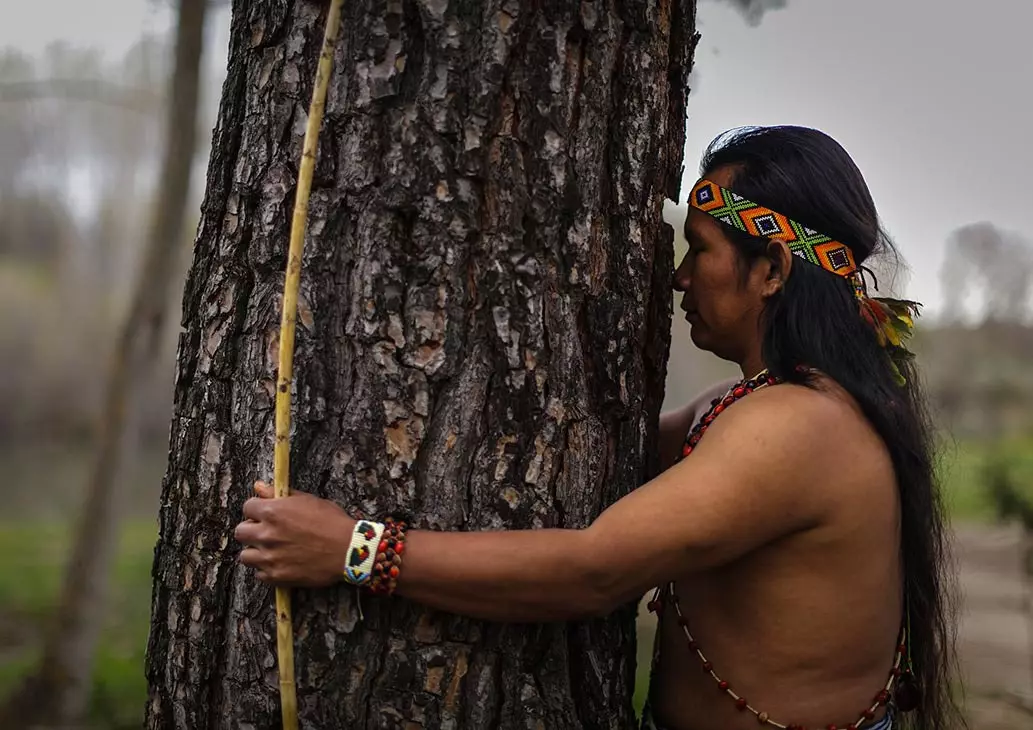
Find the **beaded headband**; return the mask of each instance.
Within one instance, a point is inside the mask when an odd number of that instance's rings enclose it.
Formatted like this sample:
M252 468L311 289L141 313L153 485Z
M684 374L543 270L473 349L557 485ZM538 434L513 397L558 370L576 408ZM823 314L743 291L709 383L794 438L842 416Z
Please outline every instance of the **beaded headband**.
M753 202L738 194L702 178L694 187L690 196L690 205L733 227L753 236L779 240L785 242L793 254L838 275L851 280L859 297L863 292L863 284L851 250L848 246L770 209Z
M704 178L697 182L689 197L689 205L715 218L721 222L755 237L784 241L793 254L849 281L859 302L862 316L872 326L881 345L887 350L898 381L903 385L904 379L899 366L913 357L904 344L911 335L920 305L913 301L869 297L864 279L850 248L844 244Z

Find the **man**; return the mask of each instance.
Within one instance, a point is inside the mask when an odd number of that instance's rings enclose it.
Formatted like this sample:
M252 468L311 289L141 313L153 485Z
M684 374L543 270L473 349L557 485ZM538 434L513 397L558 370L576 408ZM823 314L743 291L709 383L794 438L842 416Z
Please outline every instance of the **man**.
M656 589L652 607L659 613L658 646L643 727L676 730L733 730L752 727L888 728L910 710L910 727L946 728L956 715L948 690L951 649L944 570L945 538L933 476L930 435L903 340L910 331L911 303L869 298L860 264L887 247L865 180L843 148L814 129L782 127L745 130L719 139L708 149L684 227L690 249L674 276L694 344L740 366L744 377L701 410L695 406L662 416L660 448L666 471L605 511L589 528L475 533L438 533L351 519L336 505L305 494L277 501L262 483L235 535L245 546L240 559L267 582L316 586L340 582L347 556L360 557L343 579L448 611L496 621L555 621L605 613Z

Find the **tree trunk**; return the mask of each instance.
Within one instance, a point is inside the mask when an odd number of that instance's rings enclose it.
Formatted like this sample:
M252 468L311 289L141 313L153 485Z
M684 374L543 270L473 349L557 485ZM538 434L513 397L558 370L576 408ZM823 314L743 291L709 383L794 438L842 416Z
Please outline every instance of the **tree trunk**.
M96 449L85 491L85 497L52 630L46 638L41 665L13 696L1 714L14 723L10 727L31 727L38 724L61 727L80 727L89 704L96 647L105 622L108 587L119 529L117 474L127 437L126 427L134 389L142 382L154 360L155 340L166 306L182 234L196 134L196 115L207 0L180 0L165 133L166 141L143 262L113 351L106 382Z
M678 196L687 77L695 41L693 0L450 3L446 0L348 0L335 59L312 197L300 297L293 404L292 486L375 516L394 509L414 514L420 528L474 530L584 525L655 472L654 442L666 368L671 308L672 230L662 223L662 200ZM255 478L271 478L279 311L295 177L327 3L301 0L235 0L227 77L208 175L208 187L185 296L168 469L163 484L147 672L150 688L146 725L150 729L279 728L273 594L237 563L232 531ZM303 728L629 728L633 723L635 605L585 623L516 626L482 623L429 611L403 600L362 597L362 621L354 589L294 591L298 700Z

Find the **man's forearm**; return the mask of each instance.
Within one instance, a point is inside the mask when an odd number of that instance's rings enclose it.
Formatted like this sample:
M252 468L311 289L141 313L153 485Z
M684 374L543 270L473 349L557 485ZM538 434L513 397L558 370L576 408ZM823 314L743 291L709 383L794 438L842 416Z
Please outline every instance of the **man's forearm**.
M591 555L586 531L576 530L544 529L500 532L443 533L414 530L409 533L397 591L399 595L430 607L449 612L488 620L517 623L571 620L605 613L613 608L612 596L604 595L597 565L599 557Z

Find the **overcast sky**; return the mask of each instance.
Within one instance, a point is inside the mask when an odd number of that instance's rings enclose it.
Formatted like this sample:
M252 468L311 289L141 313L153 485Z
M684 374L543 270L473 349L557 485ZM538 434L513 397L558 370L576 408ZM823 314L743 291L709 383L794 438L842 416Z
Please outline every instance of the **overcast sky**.
M939 275L945 238L958 226L983 219L1033 236L1023 225L1033 210L1028 198L1033 167L1033 40L1033 2L1022 0L789 0L787 8L767 13L759 27L749 27L734 8L711 0L700 0L701 43L697 56L698 83L690 100L683 194L695 180L701 150L721 131L740 125L789 123L815 127L829 133L845 146L865 174L885 223L913 271L905 293L925 302L932 314L942 306ZM145 31L165 31L170 19L169 0L64 0L30 3L1 0L0 43L38 52L52 39L104 47L116 59ZM227 25L224 11L210 34L214 44L208 60L221 70L224 60Z

